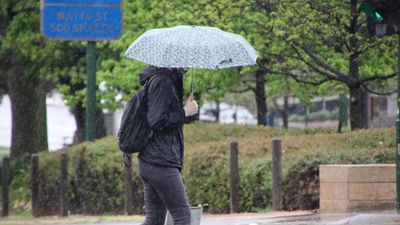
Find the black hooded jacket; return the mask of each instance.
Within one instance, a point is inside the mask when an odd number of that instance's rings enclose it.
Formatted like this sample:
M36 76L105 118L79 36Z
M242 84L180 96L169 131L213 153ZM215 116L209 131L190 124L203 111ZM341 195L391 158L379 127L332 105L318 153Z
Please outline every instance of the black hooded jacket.
M150 79L150 83L147 92L147 117L149 124L153 131L153 134L145 148L141 150L138 157L142 160L149 163L161 166L168 166L182 168L184 152L183 124L192 120L185 117L183 106L183 71L176 69L159 68L150 66L141 71L139 75L142 86Z

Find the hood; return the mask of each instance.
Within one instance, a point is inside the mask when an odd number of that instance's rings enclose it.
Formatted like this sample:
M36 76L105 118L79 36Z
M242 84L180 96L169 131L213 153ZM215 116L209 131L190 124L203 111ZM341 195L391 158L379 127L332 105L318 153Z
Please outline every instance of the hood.
M148 66L150 67L147 67L140 72L139 75L140 84L143 86L149 78L157 74L157 73L166 74L170 75L173 79L176 83L176 81L178 78L182 78L186 71L184 69L180 68L170 68L170 69L152 66ZM177 76L172 76L175 75Z
M147 67L140 72L139 75L140 84L143 86L149 78L160 72L160 69L156 67L150 66L148 67Z

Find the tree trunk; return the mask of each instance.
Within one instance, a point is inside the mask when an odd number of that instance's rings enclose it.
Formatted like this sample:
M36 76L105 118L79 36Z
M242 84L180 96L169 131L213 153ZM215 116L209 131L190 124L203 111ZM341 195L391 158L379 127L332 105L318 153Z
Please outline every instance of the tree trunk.
M288 117L289 111L288 100L288 96L285 96L284 99L284 107L282 111L283 128L288 129Z
M7 89L10 97L12 116L12 129L11 152L11 158L22 156L28 153L36 153L42 150L47 150L48 146L46 104L46 91L40 82L36 83L28 78L28 75L24 74L24 69L15 59L7 75Z
M77 144L85 141L85 111L81 104L77 104L71 111L74 116L76 124L77 129L75 130L73 140L73 144Z
M85 108L82 107L82 104L77 104L77 105L72 111L73 114L75 118L77 130L75 131L73 140L73 144L75 144L83 142L86 140L85 135ZM96 138L100 138L106 136L106 129L105 124L104 115L101 109L96 109Z
M258 125L262 125L266 126L267 124L266 115L267 117L267 107L265 91L265 69L261 68L259 68L256 72L256 86L255 95L257 107L257 117Z
M96 108L96 119L95 123L96 131L96 138L101 138L106 136L107 135L105 123L105 119L104 114L101 108Z
M366 97L366 92L359 83L360 79L360 75L359 71L360 67L360 56L361 52L360 48L360 42L355 34L358 32L357 20L359 11L358 10L358 0L352 0L350 1L352 20L351 18L349 29L350 36L349 37L349 45L351 50L349 57L349 72L350 84L348 84L349 91L350 95L350 99L349 103L350 107L350 125L352 130L367 128L368 119L366 115L367 106L365 101Z
M219 123L220 119L220 102L219 100L215 100L216 106L216 108L211 110L212 114L215 118L215 123Z
M366 103L367 93L358 82L360 80L359 75L360 59L359 55L354 53L350 55L349 60L349 76L352 83L348 85L350 96L349 106L350 108L350 122L351 130L361 129L363 128L367 128L368 121L367 110L367 105ZM353 46L357 45L356 44L357 40L352 40Z
M350 103L350 122L351 130L361 129L363 128L367 128L366 120L367 121L365 110L366 112L366 104L365 100L367 92L359 86L357 87L353 87L349 88L350 98L349 105Z

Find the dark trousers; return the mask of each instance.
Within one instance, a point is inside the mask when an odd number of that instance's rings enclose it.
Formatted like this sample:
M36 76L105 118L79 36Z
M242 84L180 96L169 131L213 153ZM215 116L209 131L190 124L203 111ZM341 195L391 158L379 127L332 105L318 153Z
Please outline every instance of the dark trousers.
M164 225L166 214L166 210L168 209L172 216L174 225L190 225L191 213L185 188L178 168L172 167L164 167L158 166L139 160L139 172L144 185L144 196L146 216L145 221L143 225Z

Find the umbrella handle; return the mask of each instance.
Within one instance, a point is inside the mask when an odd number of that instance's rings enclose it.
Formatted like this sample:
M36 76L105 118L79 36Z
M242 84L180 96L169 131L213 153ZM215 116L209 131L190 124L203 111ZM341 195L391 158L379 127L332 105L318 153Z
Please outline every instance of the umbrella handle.
M194 90L194 75L193 68L191 68L192 72L192 76L191 89L191 93L193 96Z

